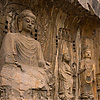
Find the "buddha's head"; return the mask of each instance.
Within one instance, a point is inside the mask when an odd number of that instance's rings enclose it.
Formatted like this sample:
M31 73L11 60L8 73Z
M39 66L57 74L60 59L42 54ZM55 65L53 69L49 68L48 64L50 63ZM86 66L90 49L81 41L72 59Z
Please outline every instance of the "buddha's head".
M90 48L86 48L83 52L84 58L86 58L91 59L92 55L92 52Z
M35 31L34 27L35 27L36 20L36 16L32 13L33 12L29 10L25 10L21 12L18 17L17 20L19 32L23 32L22 31L30 33L33 31Z

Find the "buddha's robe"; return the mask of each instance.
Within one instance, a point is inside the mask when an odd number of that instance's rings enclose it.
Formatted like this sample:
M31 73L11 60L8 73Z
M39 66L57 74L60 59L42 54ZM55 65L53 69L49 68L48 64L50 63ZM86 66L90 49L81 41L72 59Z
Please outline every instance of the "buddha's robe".
M72 91L73 81L71 67L67 62L65 62L70 60L67 60L70 59L69 54L68 48L68 44L64 39L62 42L61 48L62 46L62 50L60 51L62 51L62 55L65 56L65 54L67 58L66 59L66 61L65 61L64 60L61 62L61 66L59 68L59 76L60 74L59 79L60 83L59 88L59 92L62 96L62 93L64 93L64 98L69 99L73 98Z
M48 78L45 71L46 69L45 63L41 49L40 43L34 39L30 37L27 37L19 33L8 33L5 37L3 41L0 53L1 57L0 62L1 74L1 85L8 85L17 90L22 90L35 89L44 88L42 87L48 88L47 82L48 84ZM42 66L41 65L41 61L44 65L44 67ZM39 65L40 63L40 67ZM15 64L16 63L18 64Z

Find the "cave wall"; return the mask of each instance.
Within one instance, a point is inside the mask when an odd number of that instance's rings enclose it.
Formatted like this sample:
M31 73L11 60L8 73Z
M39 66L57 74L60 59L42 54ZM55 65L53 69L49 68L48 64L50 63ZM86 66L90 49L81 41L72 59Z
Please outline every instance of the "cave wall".
M100 16L100 0L87 0L81 1L83 0L78 0L83 7L88 10L92 12L93 10L94 14L96 14L99 18Z
M27 9L31 9L36 16L37 18L37 25L36 29L37 39L41 44L45 60L51 63L52 63L53 67L52 69L54 69L57 46L56 41L58 38L59 28L63 28L67 29L68 33L69 35L70 33L70 47L72 59L71 60L71 64L79 62L76 60L78 55L77 54L77 43L75 44L76 46L74 49L73 46L73 41L77 41L78 36L77 35L79 32L79 40L84 41L84 39L89 39L93 41L92 47L93 54L92 58L95 59L96 65L96 74L99 75L100 71L100 33L99 29L100 25L99 14L99 1L89 0L90 1L84 0L86 1L79 0L79 2L68 0L1 0L0 3L0 20L1 18L0 27L0 45L2 42L2 40L6 33L11 32L17 33L18 32L16 24L16 20L17 16L22 10ZM87 5L87 3L89 3L93 9L93 10L95 13L94 14L92 13ZM99 83L99 78L98 80L98 85ZM77 89L79 88L77 85ZM81 6L82 4L83 6L83 7ZM76 52L75 50L76 48Z

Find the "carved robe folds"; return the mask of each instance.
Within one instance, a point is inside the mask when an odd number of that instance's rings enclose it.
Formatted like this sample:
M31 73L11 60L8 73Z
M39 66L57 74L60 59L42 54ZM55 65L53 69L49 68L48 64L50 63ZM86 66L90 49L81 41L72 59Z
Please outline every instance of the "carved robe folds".
M68 100L66 99L71 100L73 97L72 90L73 84L73 80L71 68L70 63L69 65L70 59L68 47L68 43L64 40L62 40L62 44L61 46L62 48L61 49L62 53L61 51L62 55L62 61L59 68L59 82L60 80L59 84L60 82L59 87L59 95L61 99L62 100Z
M83 98L88 98L89 95L91 97L89 98L94 98L93 90L92 86L93 88L93 80L94 82L96 77L95 76L95 62L94 61L89 59L87 60L88 59L83 59L81 62L80 75L80 79L81 85L80 90L82 99Z
M5 37L2 46L1 51L0 55L1 53L2 58L0 62L1 72L1 85L6 85L10 86L14 89L18 91L25 91L29 89L37 89L44 88L44 86L47 91L48 87L48 84L47 86L48 80L48 78L45 71L45 63L41 49L40 45L41 44L32 38L28 37L27 37L19 33L8 33Z

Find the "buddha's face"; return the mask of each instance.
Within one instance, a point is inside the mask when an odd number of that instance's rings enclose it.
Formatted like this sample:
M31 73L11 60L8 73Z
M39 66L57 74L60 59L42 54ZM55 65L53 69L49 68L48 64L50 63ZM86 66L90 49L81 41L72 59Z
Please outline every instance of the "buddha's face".
M91 55L91 51L87 50L87 52L86 50L84 54L85 58L91 58L92 54Z
M24 17L22 20L22 31L28 32L32 32L32 31L34 28L35 20L31 17Z

